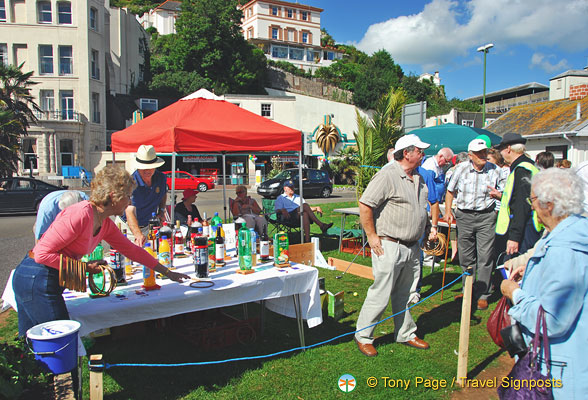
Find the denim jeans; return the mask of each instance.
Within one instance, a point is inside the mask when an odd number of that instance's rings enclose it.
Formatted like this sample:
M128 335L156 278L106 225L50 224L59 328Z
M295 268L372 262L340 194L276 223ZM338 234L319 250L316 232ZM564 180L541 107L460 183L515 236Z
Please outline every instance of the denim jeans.
M59 273L56 269L37 263L27 255L17 267L13 276L13 288L18 310L18 323L20 336L25 336L28 329L41 323L56 320L70 319L62 294L64 288L59 285Z

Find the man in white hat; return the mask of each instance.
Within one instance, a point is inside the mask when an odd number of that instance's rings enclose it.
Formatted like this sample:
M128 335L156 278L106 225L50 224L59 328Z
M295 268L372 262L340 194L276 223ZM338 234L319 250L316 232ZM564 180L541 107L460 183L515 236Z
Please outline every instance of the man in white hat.
M357 331L355 338L358 348L364 355L372 357L377 355L377 351L373 345L375 326L367 327L379 321L390 301L393 313L397 313L407 308L411 290L419 278L420 270L418 241L426 231L430 231L430 223L426 209L428 190L422 178L416 171L423 158L424 152L430 145L421 141L416 135L410 134L400 138L395 145L394 162L377 172L368 185L359 201L360 221L364 229L372 251L372 270L374 277L374 283L369 289L357 322ZM430 345L416 336L417 327L408 309L394 317L395 332L393 337L396 341L418 349L428 349ZM428 239L434 239L437 235L429 232Z
M117 217L117 222L121 222L121 228L127 228L127 234L130 240L134 239L136 244L142 247L145 242L148 231L148 222L154 212L161 218L163 218L167 197L167 189L166 178L164 174L156 169L165 163L163 159L157 157L155 149L152 145L140 145L136 154L136 171L131 175L138 185L133 192L130 205L126 209L124 215Z
M454 218L451 207L455 198L457 207L455 214L458 234L458 244L460 264L462 269L473 268L476 279L474 285L473 299L477 299L477 308L481 310L488 308L488 298L490 294L490 282L492 272L496 222L495 201L491 194L492 190L503 190L505 182L504 175L499 167L488 161L488 148L486 142L482 139L473 139L468 146L469 162L463 162L457 166L448 184L446 196L445 215L448 223L452 222Z

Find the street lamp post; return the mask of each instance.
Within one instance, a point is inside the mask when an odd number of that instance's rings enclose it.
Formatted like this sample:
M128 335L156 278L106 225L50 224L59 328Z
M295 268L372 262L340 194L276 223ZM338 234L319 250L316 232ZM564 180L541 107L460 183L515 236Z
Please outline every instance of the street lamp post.
M485 105L486 83L486 56L488 52L494 45L491 43L481 46L476 50L479 52L483 52L484 54L483 80L483 127L485 127Z

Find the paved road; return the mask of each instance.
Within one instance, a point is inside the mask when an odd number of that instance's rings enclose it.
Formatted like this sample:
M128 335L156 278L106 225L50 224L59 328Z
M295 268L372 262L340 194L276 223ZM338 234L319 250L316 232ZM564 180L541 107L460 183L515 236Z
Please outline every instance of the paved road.
M0 294L4 291L5 285L11 270L14 269L23 258L27 251L32 248L34 244L34 240L32 232L32 227L35 221L35 215L23 215L21 216L0 216L0 256ZM199 194L196 203L201 213L206 212L208 217L211 217L216 210L223 217L223 209L222 205L223 193L221 188ZM354 191L336 191L329 199L315 198L306 200L312 204L320 204L336 202L353 201L356 199ZM261 197L256 194L252 189L248 193L261 204ZM227 188L227 197L235 197L234 188ZM182 195L178 195L178 202ZM227 207L227 214L230 212Z

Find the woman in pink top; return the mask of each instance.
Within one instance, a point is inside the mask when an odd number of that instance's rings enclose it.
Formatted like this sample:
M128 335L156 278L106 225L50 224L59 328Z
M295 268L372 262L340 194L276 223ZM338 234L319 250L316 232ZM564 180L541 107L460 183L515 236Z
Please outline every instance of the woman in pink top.
M160 264L148 253L124 237L109 217L122 214L127 206L135 184L130 175L122 168L110 166L99 172L92 182L92 193L89 201L83 201L67 208L60 213L33 249L34 260L27 255L16 269L13 278L13 287L18 309L19 335L24 336L29 328L44 322L61 319L70 319L62 295L64 288L58 285L60 254L76 260L90 253L100 241L104 240L130 259L140 263L177 282L181 282L190 276L169 270ZM104 261L88 262L87 271L99 272L98 264L104 264Z

